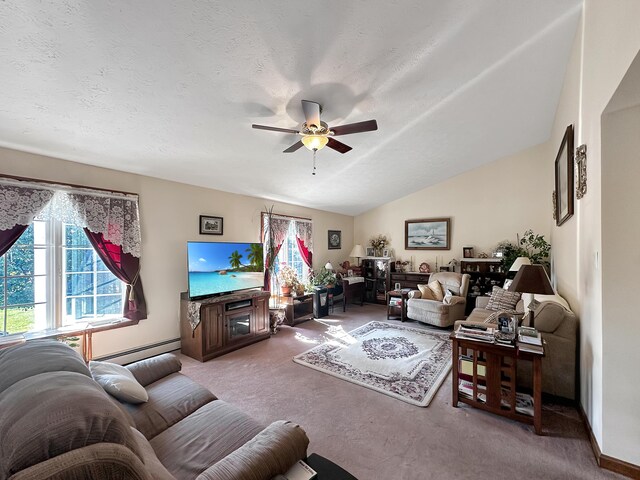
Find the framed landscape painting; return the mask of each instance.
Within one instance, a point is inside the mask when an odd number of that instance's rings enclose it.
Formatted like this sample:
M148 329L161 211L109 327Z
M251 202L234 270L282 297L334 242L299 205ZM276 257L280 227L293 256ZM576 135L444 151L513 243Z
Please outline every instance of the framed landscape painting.
M450 218L433 218L427 219L409 220L405 221L405 249L410 250L450 250Z

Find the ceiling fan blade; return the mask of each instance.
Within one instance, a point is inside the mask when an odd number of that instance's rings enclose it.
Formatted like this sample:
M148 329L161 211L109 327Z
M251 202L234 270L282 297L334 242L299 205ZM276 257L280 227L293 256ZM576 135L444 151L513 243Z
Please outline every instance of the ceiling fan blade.
M291 153L296 151L303 146L303 145L302 141L299 141L294 144L290 146L290 147L283 151L283 153Z
M377 130L378 128L376 120L370 120L366 121L343 125L335 127L331 127L330 130L334 132L334 135L343 135L364 132Z
M327 147L329 147L343 154L348 152L349 151L353 148L349 146L332 138L328 138Z
M261 129L265 130L281 132L288 133L295 133L295 134L299 133L298 130L288 129L276 127L275 127L254 124L253 123L252 128L257 129Z
M320 118L320 104L312 101L302 100L302 105L306 121L307 126L314 125L317 127L321 127Z

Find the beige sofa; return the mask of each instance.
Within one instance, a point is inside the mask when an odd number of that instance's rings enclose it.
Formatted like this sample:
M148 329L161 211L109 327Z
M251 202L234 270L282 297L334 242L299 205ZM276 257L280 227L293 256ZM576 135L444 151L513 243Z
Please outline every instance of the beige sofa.
M270 479L287 471L296 461L305 457L309 439L301 428L293 423L278 421L266 427L231 405L219 400L210 392L180 373L181 364L175 356L167 354L132 364L128 368L148 393L149 401L135 405L121 403L109 395L93 379L89 370L77 353L62 343L51 341L33 341L0 351L0 480L63 479L133 479L156 480L187 479L207 480Z
M453 325L456 320L464 319L467 293L469 285L469 274L463 274L451 272L439 272L431 275L428 281L438 280L442 286L444 291L448 290L452 292L453 296L450 301L451 302L423 299L419 290L413 290L409 292L409 298L407 302L407 317L420 322L440 327L447 327Z
M540 332L545 344L545 355L542 361L542 388L543 392L575 401L576 368L577 320L574 313L565 306L566 302L560 297L560 302L551 300L540 302L534 311L534 325ZM477 297L476 306L466 321L456 321L455 328L460 324L469 323L485 325L485 321L494 311L485 309L490 297ZM530 362L519 362L518 367L518 383L530 386L532 375ZM516 306L516 311L521 312L525 310L521 299Z

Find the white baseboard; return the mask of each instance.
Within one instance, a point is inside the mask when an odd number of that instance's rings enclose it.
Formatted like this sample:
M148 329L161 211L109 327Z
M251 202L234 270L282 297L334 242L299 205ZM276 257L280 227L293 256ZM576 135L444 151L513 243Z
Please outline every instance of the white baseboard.
M172 339L165 341L152 344L96 358L94 360L114 362L123 365L154 356L181 349L181 344L180 339Z

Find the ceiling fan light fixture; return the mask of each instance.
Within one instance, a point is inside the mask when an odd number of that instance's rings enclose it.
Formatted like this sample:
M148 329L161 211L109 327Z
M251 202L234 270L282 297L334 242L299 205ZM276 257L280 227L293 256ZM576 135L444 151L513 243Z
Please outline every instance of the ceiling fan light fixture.
M306 148L312 151L316 150L321 150L328 142L328 138L323 135L305 135L301 140Z

